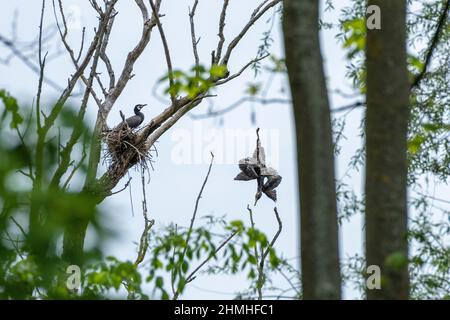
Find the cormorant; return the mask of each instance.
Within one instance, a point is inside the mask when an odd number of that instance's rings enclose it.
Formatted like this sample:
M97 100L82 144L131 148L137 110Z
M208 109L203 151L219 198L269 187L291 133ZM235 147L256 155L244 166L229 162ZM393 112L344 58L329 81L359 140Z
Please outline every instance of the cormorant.
M140 110L147 104L138 104L134 107L134 111L135 115L130 117L125 120L128 125L129 128L134 128L138 127L143 121L144 119L144 115Z

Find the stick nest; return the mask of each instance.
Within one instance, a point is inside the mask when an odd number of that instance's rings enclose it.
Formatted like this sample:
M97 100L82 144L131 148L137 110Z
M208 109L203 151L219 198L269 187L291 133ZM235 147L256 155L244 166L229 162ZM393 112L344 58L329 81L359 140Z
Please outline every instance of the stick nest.
M152 151L145 146L145 139L139 143L138 139L140 130L133 130L125 124L123 124L111 130L103 132L103 139L105 144L104 153L104 157L103 159L109 167L114 169L114 171L125 171L137 164L143 169L148 169L152 164Z

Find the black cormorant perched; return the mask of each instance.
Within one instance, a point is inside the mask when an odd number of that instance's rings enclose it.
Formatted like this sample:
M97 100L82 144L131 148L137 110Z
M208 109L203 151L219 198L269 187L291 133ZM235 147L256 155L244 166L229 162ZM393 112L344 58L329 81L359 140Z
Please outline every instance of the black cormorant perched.
M130 117L125 120L128 125L128 127L132 128L136 128L137 127L143 122L144 118L144 114L140 111L146 104L138 104L134 107L134 111L135 115Z

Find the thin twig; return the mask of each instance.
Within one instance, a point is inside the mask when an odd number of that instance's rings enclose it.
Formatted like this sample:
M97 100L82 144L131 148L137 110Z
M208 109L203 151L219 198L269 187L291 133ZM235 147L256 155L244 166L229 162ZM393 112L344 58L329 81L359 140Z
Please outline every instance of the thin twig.
M346 111L355 109L356 108L361 107L366 105L366 102L364 101L357 101L357 102L347 105L339 107L332 109L331 110L332 113L337 113Z
M124 187L119 190L115 192L112 192L111 195L117 194L125 190L129 185L132 179L132 178L131 176L125 184Z
M196 278L195 275L211 258L215 257L220 250L230 241L231 241L234 236L240 231L236 230L235 231L231 233L229 237L228 237L218 246L214 252L210 255L201 263L188 275L186 279L186 283L190 283L191 282ZM176 300L176 299L177 298L173 299Z
M214 155L211 151L211 159L209 167L206 175L198 195L196 199L195 205L190 224L187 234L185 244L186 242L186 245L183 251L181 258L182 261L186 253L191 235L196 217L200 200L202 196L202 194L208 180L212 168L214 157Z
M291 100L283 98L272 98L268 99L255 97L251 96L244 96L230 105L221 109L200 114L189 114L189 117L195 120L197 120L214 117L223 116L224 114L228 113L237 108L246 102L259 103L263 105L272 104L290 104Z
M40 70L39 66L38 66L25 55L22 53L20 49L16 47L12 40L8 39L2 35L0 35L0 42L4 44L12 53L12 55L18 58L31 70L39 76L40 74ZM44 76L43 81L58 92L64 90L64 88L62 87L56 82Z
M434 52L438 44L440 36L444 27L446 24L448 19L447 19L450 7L450 0L447 1L443 6L437 26L435 32L433 36L425 58L424 65L421 71L414 79L411 85L411 89L417 87L427 72Z
M24 229L13 216L10 216L10 218L13 222L19 229L24 237L27 238L28 236Z
M223 0L223 4L222 9L220 16L219 23L219 33L218 31L219 40L218 45L216 50L216 54L214 58L214 63L217 64L219 63L221 57L223 46L225 41L224 32L226 13L229 2L229 0Z
M218 86L228 82L240 76L247 68L256 63L262 60L267 58L271 54L267 54L260 57L254 59L249 62L240 69L240 71L230 76L225 79L220 80L216 82L217 87Z
M170 87L172 87L174 83L173 74L172 64L170 54L170 52L163 28L159 18L159 14L153 2L153 0L149 0L153 13L153 16L156 22L160 35L164 50L167 65L168 71L168 75L169 83ZM172 102L174 102L176 97L173 93L170 94Z
M194 18L196 10L198 4L198 0L195 0L194 6L193 6L192 10L189 10L190 27L191 31L191 36L193 51L195 62L195 66L197 67L196 74L198 77L199 73L199 69L198 71L199 63L199 58L197 46L199 42L200 39L196 39Z
M67 189L68 185L76 172L77 171L78 171L84 162L86 155L85 148L83 148L82 156L80 160L77 165L73 167L73 169L70 173L67 179L63 185L62 189L65 190Z
M248 22L244 27L240 33L230 42L220 64L222 64L227 65L233 50L255 22L271 8L275 6L280 3L281 3L281 0L272 0L272 1L268 3L268 4L261 8L253 14Z
M179 260L181 264L184 260L184 258L188 249L191 236L198 209L198 206L204 189L208 180L212 167L214 159L214 155L211 151L211 159L210 164L208 170L196 199L194 210L192 216L188 230L186 235L185 246ZM178 288L174 295L174 300L176 300L179 294L179 290Z
M259 255L257 243L255 243L254 252L256 262L257 260L258 265L257 269L258 275L257 289L258 295L259 300L261 300L262 294L262 284L260 284L260 279L263 279L264 275L263 272L264 272L263 268L260 268L259 263L260 259L260 255ZM247 209L249 213L251 225L252 230L255 231L255 223L253 218L253 214L252 210L249 205L247 205ZM261 245L261 256L263 253L263 249Z

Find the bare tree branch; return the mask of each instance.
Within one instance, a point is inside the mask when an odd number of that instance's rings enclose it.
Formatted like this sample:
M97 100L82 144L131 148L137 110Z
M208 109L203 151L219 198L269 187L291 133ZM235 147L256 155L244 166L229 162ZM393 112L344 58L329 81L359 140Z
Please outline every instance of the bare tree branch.
M101 52L102 42L102 38L106 28L107 21L109 17L105 15L102 19L105 19L106 23L103 25L105 26L102 30L96 45L96 49L91 67L89 78L85 79L86 88L76 120L75 126L67 143L61 153L61 162L54 175L50 184L51 186L56 187L59 183L62 176L67 170L70 164L71 154L74 146L78 141L83 131L83 120L86 112L88 100L93 91L92 88L94 78L97 76L97 68L98 62ZM65 36L67 28L64 21L65 32L61 34L62 40L67 46L66 47L71 54L72 60L76 65L76 62L72 51L65 41ZM113 0L108 8L106 12L112 12L116 0ZM60 7L62 16L64 17L62 10L62 5L60 1ZM82 74L81 78L85 78Z
M448 15L450 7L450 0L447 0L443 6L435 32L433 36L430 44L425 58L424 65L421 71L414 79L411 85L411 89L417 87L427 72L434 52L439 42L439 39L443 29L448 21Z
M229 44L224 56L223 57L220 64L222 64L227 65L233 50L255 22L268 10L273 7L282 2L280 1L282 0L273 0L268 3L268 4L254 12L254 13L247 24L246 24L242 30Z
M199 58L197 46L200 39L196 39L194 18L196 10L198 4L198 0L195 0L194 6L193 6L192 10L189 10L190 26L191 31L191 35L193 51L195 61L195 65L198 69L199 65ZM198 77L199 72L200 71L196 70L196 74Z
M129 52L123 69L119 78L115 86L110 90L108 95L98 112L96 123L94 129L93 140L90 151L88 167L88 171L85 182L85 187L95 183L98 165L100 160L101 146L101 133L106 126L106 120L108 115L117 99L120 95L131 78L134 64L147 46L150 40L150 35L153 28L156 24L155 18L149 19L148 11L142 0L135 0L135 1L141 12L143 20L143 28L141 38L133 50ZM159 11L161 0L157 0L156 5L157 11Z
M260 57L258 57L252 60L242 67L240 71L230 76L225 79L220 80L216 82L216 85L221 85L230 81L240 76L247 68L256 63L270 56L270 54L267 54Z
M222 9L220 16L219 23L219 33L218 31L219 40L218 45L216 50L216 54L214 58L214 63L217 64L219 63L221 56L223 47L225 40L224 33L225 23L226 13L229 2L229 0L223 0L223 4Z
M18 58L28 67L35 73L39 76L40 74L40 68L34 63L17 48L14 44L14 42L1 35L0 36L0 42L2 43L11 50L12 54ZM43 81L55 90L60 91L64 90L64 88L62 87L54 81L44 76Z
M278 224L278 229L276 233L272 239L270 243L264 251L261 251L261 256L259 261L258 274L257 286L258 292L258 299L261 300L262 298L262 288L264 284L265 280L264 268L265 262L266 259L271 249L274 247L275 243L279 236L282 230L282 222L279 216L277 208L275 206L274 211Z
M188 275L186 279L186 283L188 283L192 282L195 278L195 274L212 258L216 256L219 251L228 243L232 240L232 238L238 234L238 233L237 229L236 231L232 232L216 249L213 254L210 255L201 263ZM176 300L175 296L173 300Z
M284 98L262 98L251 96L244 96L228 106L223 108L205 113L199 114L189 114L189 117L195 120L199 120L208 118L221 116L234 110L243 104L247 102L251 102L258 103L263 105L272 104L290 104L291 100Z
M188 230L185 243L187 243L186 244L181 256L181 260L183 260L187 251L188 246L196 216L198 210L198 206L204 189L208 180L212 167L214 159L214 155L211 151L211 159L209 167L206 175L196 200L195 205L190 224Z
M60 36L62 42L72 61L77 71L79 68L78 62L80 58L84 41L84 28L82 34L82 44L79 52L76 57L74 51L70 46L67 41L67 35L68 31L67 24L62 4L62 0L58 0L59 9L62 21L62 24L64 29L62 30L59 23L57 15L56 10L55 0L53 0L53 10L56 23ZM101 101L97 96L94 90L89 91L99 107L101 105ZM86 86L88 86L88 80L82 72L80 77ZM101 80L99 78L98 74L95 74L95 78L96 78L99 84L101 84ZM117 0L114 0L112 5L114 5ZM103 38L103 33L102 37L99 41L101 42ZM109 17L105 17L105 19L109 20Z
M163 46L166 59L167 66L168 72L169 86L172 87L174 83L173 74L172 64L170 55L170 51L168 45L162 25L159 18L159 14L152 0L149 0L153 13L153 18L155 19L160 35ZM176 98L174 94L172 93L170 94L172 102L174 102Z

